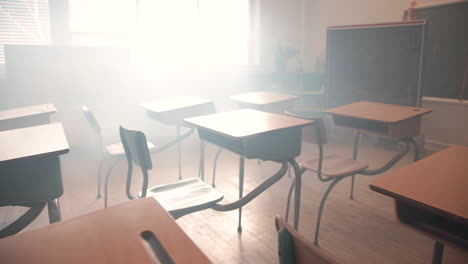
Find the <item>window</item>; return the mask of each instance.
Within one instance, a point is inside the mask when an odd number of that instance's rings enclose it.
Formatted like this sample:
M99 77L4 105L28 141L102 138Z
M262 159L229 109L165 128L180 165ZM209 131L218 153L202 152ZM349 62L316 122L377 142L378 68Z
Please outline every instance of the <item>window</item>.
M4 49L4 45L9 44L44 44L49 43L50 39L49 20L49 15L48 0L0 0L0 64L5 64Z
M249 64L250 42L251 37L250 26L249 0L105 0L70 0L72 39L75 44L108 45L122 45L132 47L139 61L166 64Z

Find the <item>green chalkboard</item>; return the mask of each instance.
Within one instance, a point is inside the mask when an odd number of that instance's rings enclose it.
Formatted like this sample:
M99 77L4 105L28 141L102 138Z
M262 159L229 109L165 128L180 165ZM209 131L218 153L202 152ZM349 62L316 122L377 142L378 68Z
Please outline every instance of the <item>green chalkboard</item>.
M422 92L423 96L447 98L456 98L460 99L462 92L462 88L464 73L468 64L468 1L418 8L416 10L416 15L418 19L425 19L426 23L424 43L424 61L422 73ZM468 88L465 86L464 99L468 99Z
M330 27L327 31L327 72L328 76L327 97L327 107L333 107L360 101L369 101L412 106L418 105L420 96L420 79L422 55L422 46L424 22L418 21L409 23L394 23L336 27Z

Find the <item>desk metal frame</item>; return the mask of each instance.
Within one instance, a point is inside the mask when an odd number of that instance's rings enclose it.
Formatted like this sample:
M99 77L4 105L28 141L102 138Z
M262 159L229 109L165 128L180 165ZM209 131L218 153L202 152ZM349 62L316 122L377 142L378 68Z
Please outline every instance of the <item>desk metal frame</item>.
M299 223L301 184L301 178L300 167L293 158L300 154L301 143L302 127L313 124L313 121L300 119L286 116L246 109L235 111L186 119L186 122L197 127L201 139L227 149L241 156L239 162L239 200L235 202L227 204L219 204L213 207L214 210L221 211L227 211L239 209L239 219L238 232L242 231L241 223L242 207L248 203L282 178L286 173L288 169L288 163L292 166L295 172L296 179L295 184L296 188L295 197L294 227L297 231ZM256 159L273 161L282 164L281 168L272 176L246 195L243 194L244 172L245 158L250 159ZM235 123L241 121L255 125L266 119L275 125L258 128L257 127L250 131L242 131L237 134L242 128L237 127ZM293 137L298 140L290 142L286 142L285 138L289 138ZM269 146L268 142L275 142L274 146ZM223 128L219 127L220 121ZM248 127L250 124L243 124ZM277 152L271 153L274 149ZM228 128L224 128L225 124Z

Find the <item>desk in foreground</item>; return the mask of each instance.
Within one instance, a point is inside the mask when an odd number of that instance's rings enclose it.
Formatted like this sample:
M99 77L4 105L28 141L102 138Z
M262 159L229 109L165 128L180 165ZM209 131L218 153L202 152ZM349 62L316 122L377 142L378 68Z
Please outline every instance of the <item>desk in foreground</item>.
M69 151L68 143L61 123L57 123L43 125L9 130L0 132L0 206L23 206L31 208L15 221L0 231L0 237L12 235L20 231L37 217L47 202L50 222L51 223L61 220L57 199L63 194L63 187L61 173L60 160L59 156Z
M164 249L161 255L167 254L174 263L210 263L210 261L184 232L164 209L152 197L134 200L65 221L47 226L43 228L6 238L0 240L0 259L5 263L42 263L57 264L68 263L72 264L95 263L99 264L106 263L112 264L127 263L151 264L155 263L151 247ZM163 260L159 263L168 263Z
M412 107L379 103L363 101L330 109L323 111L332 115L335 123L338 126L356 129L361 132L375 134L379 136L400 139L417 136L420 134L421 120L422 115L429 113L433 110L424 108Z
M468 181L468 147L460 146L454 146L432 155L412 164L379 177L371 183L370 188L375 191L395 199L397 218L403 224L416 229L438 241L445 242L468 249L468 195L467 191Z
M49 124L4 131L0 131L0 173L3 175L0 178L0 205L9 205L21 203L26 203L34 201L48 201L60 197L63 192L59 155L68 153L69 149L68 143L61 123L53 123Z

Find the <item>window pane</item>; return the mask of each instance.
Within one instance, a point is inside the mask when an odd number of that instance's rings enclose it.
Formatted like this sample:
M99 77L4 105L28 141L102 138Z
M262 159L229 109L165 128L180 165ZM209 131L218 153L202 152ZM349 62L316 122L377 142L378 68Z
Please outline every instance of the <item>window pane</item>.
M136 13L135 0L70 0L70 29L72 33L72 43L79 45L94 45L117 46L129 46L133 44L133 37L136 25L135 21Z
M246 64L248 61L248 44L249 22L249 5L248 0L200 0L200 49L201 61L208 63L223 64Z
M249 0L105 0L70 0L71 12L71 26L73 34L73 43L78 44L111 45L109 44L133 46L139 61L160 64L247 64L248 60L249 14Z
M149 60L153 60L158 63L184 63L193 61L196 48L197 26L197 0L142 0L140 9L139 46L140 55Z
M4 44L44 44L49 42L50 38L48 0L0 0L0 63L4 64Z

